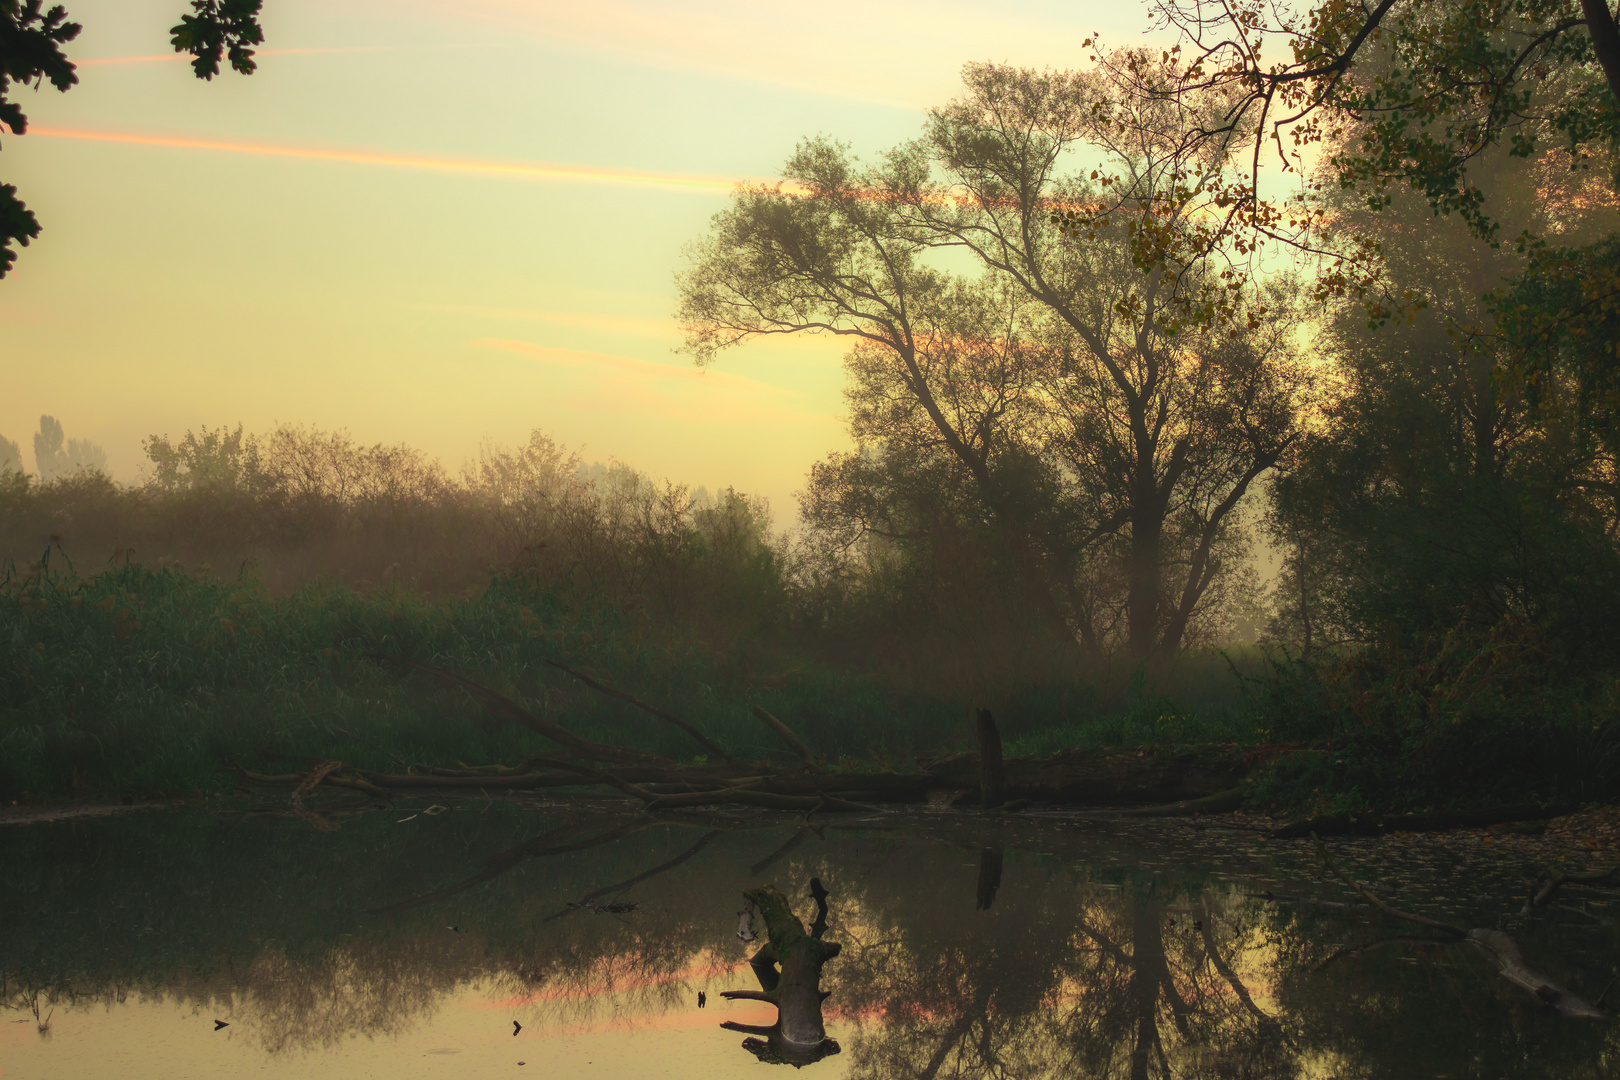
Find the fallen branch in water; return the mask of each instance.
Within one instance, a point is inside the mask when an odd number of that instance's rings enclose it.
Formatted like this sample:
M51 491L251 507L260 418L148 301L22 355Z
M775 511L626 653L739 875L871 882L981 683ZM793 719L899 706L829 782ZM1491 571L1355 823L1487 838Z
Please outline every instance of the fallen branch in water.
M1247 798L1240 788L1234 788L1199 798L1156 806L1124 809L1118 812L1123 817L1160 817L1183 816L1204 813L1226 813L1240 808Z
M1312 836L1380 836L1400 832L1430 832L1456 828L1474 828L1522 821L1543 820L1567 812L1563 809L1524 805L1483 810L1453 811L1388 815L1366 812L1339 813L1290 823L1272 830L1268 835L1274 839L1301 839Z
M1520 948L1514 939L1502 931L1483 928L1466 929L1452 924L1396 909L1338 867L1319 838L1313 837L1317 852L1326 867L1386 916L1440 931L1454 942L1466 942L1493 961L1501 975L1568 1017L1588 1019L1603 1018L1606 1013L1525 964Z
M1620 864L1602 873L1573 874L1557 871L1551 874L1539 890L1532 891L1520 913L1520 917L1527 917L1540 908L1548 905L1561 889L1567 885L1597 885L1606 883L1620 874Z

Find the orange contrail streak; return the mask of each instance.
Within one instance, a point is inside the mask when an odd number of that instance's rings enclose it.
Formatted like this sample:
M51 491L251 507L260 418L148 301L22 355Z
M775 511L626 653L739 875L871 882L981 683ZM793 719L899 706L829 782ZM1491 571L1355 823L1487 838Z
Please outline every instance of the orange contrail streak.
M178 61L184 60L189 63L193 58L189 53L176 53L90 58L73 61L75 67L95 67ZM389 46L352 46L344 47L270 49L254 49L254 56L305 55L393 51Z
M702 193L731 193L738 183L728 178L674 173L658 173L544 162L436 156L182 136L153 135L53 127L30 127L28 134L67 139L213 151L503 178L634 185Z

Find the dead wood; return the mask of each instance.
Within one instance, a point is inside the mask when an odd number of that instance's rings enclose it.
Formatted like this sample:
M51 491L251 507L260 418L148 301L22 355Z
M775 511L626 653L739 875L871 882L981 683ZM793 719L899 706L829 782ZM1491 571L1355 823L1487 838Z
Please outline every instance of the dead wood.
M318 783L326 785L362 791L380 798L386 799L393 798L388 792L364 780L334 775L329 772L321 777ZM237 769L238 773L244 778L256 783L269 784L301 784L308 779L309 774L266 775L243 769Z
M1485 928L1466 929L1452 924L1396 909L1338 867L1319 838L1313 837L1317 852L1326 867L1386 916L1440 931L1454 942L1466 942L1495 963L1500 974L1566 1016L1574 1018L1603 1018L1603 1011L1526 965L1516 941L1504 932Z
M1380 836L1398 832L1429 832L1455 828L1474 828L1520 821L1547 819L1565 813L1564 809L1523 805L1470 811L1450 811L1389 815L1366 812L1341 813L1290 823L1272 830L1268 835L1274 839L1297 839L1312 836Z
M1001 806L1006 800L1006 781L1000 733L989 710L980 708L976 711L975 730L979 759L979 783L982 809L991 809Z
M547 663L602 693L626 702L683 730L709 752L725 761L733 763L737 760L688 723L673 715L625 692L603 684L580 672L570 668L554 660L548 659Z
M775 732L795 753L806 766L813 766L816 760L809 748L780 720L760 706L756 705L751 707L751 713Z
M564 728L534 715L501 693L447 669L405 657L368 654L373 658L427 673L458 686L490 711L532 730L593 760L674 765L667 759L639 750L596 743L578 736Z
M1005 797L1070 805L1117 806L1127 804L1157 805L1200 798L1230 790L1248 773L1250 766L1239 747L1208 746L1126 752L1070 750L1047 756L1020 756L1004 758ZM919 762L931 788L980 789L982 772L977 754L961 754Z
M1118 812L1121 817L1160 817L1183 816L1204 813L1223 813L1235 810L1242 806L1246 797L1239 787L1204 797L1156 806L1124 809Z
M1533 890L1525 905L1519 913L1521 917L1528 917L1536 910L1549 904L1559 891L1567 885L1597 885L1606 883L1620 874L1620 864L1610 870L1600 873L1570 874L1560 871L1553 872L1539 890Z
M650 797L646 808L651 810L711 805L735 804L757 806L765 808L808 812L833 811L882 813L879 808L828 795L801 796L785 795L762 791L729 789Z

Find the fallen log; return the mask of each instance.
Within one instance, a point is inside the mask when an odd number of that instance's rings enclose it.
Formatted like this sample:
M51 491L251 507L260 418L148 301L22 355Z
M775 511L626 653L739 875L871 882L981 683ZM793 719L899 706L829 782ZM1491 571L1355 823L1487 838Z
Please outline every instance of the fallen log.
M390 798L389 793L366 781L328 774L320 777L317 783L327 785L361 791L385 799ZM256 783L301 785L307 781L310 774L265 775L244 769L237 769L238 773L243 777Z
M1557 869L1549 875L1539 889L1533 890L1519 913L1521 917L1528 917L1536 910L1549 904L1559 891L1567 885L1597 885L1607 883L1620 873L1620 865L1603 872L1576 874L1570 874Z
M649 810L712 805L748 805L774 809L813 812L821 811L882 812L879 808L828 795L806 796L783 795L764 791L728 789L712 791L660 796L650 799L645 807Z
M1432 832L1455 828L1477 828L1498 824L1551 818L1567 812L1567 808L1549 808L1532 805L1469 811L1446 811L1387 815L1369 812L1351 812L1335 814L1289 823L1272 830L1267 835L1274 839L1298 839L1314 835L1348 837L1381 836L1399 832Z
M1074 805L1113 806L1124 804L1161 805L1218 794L1233 789L1251 768L1241 749L1235 746L1202 746L1123 752L1070 750L1044 757L1020 756L1004 759L1005 797ZM982 784L978 754L962 754L919 763L932 787L977 790Z
M1151 807L1130 808L1119 811L1120 817L1161 817L1184 816L1203 813L1227 813L1240 808L1247 798L1241 788L1233 788L1204 797Z

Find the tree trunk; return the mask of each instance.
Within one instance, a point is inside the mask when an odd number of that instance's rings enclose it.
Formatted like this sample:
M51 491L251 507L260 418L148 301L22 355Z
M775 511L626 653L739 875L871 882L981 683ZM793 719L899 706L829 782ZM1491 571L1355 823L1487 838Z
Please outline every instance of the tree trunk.
M976 716L976 732L980 766L981 804L986 810L1004 805L1006 788L1001 738L990 711L986 709L978 709Z

